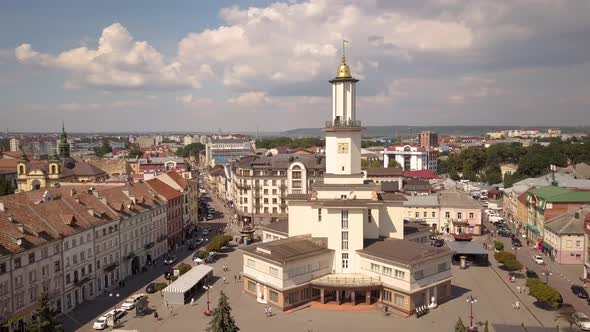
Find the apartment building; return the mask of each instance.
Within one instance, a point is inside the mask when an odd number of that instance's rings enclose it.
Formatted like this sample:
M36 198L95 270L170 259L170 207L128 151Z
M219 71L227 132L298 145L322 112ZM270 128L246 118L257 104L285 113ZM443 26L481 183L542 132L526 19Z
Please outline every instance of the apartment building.
M482 235L482 205L465 194L457 192L446 192L440 194L438 198L440 205L440 217L439 232L447 234L459 234Z
M189 187L188 181L176 171L169 171L156 177L157 179L163 182L169 186L181 192L182 194L182 217L183 239L189 238L189 233L192 229L191 224L191 191ZM198 207L198 196L195 201L196 204L192 204L193 211L195 205ZM196 217L198 211L193 212ZM197 225L194 222L193 225Z
M434 231L441 231L440 220L440 204L437 195L429 195L427 196L408 196L406 201L403 202L404 210L404 219L410 221L419 221L427 223Z
M183 239L183 218L183 208L184 204L183 197L183 193L177 190L158 179L153 179L145 182L158 196L162 200L167 204L166 218L168 247L171 251L172 250L178 247L181 243Z
M254 154L255 148L255 142L251 141L248 139L241 139L211 138L206 145L205 154L205 161L207 165L210 165L228 163L239 159L245 156Z
M323 179L325 168L325 160L324 156L309 155L280 154L273 156L251 156L245 157L231 165L231 197L239 216L250 216L255 223L274 221L287 215L287 205L285 199L288 194L307 194L316 180Z
M394 158L396 162L400 165L403 171L426 170L437 171L438 150L432 148L426 147L407 145L398 145L386 148L384 152L384 167L388 167L389 161L390 158Z

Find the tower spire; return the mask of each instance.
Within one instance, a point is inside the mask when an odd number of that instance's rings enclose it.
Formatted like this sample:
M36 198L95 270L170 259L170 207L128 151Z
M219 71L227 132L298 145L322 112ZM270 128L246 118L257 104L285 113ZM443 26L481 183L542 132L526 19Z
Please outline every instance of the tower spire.
M345 48L347 44L348 46L348 41L343 39L342 44L342 58L341 63L338 69L337 79L338 78L352 78L349 67L346 63Z

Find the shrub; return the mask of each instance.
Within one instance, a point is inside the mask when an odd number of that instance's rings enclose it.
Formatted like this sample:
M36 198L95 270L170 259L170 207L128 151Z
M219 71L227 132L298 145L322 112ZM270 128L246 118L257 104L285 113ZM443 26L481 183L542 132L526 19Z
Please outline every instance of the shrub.
M517 271L522 269L523 267L523 266L518 260L514 259L509 259L511 260L506 260L503 264L504 268L509 271Z
M514 260L516 259L515 255L509 252L505 251L501 251L496 253L495 252L494 256L497 261L502 264L505 264L505 262L510 260Z
M180 275L182 275L189 271L192 267L191 265L185 263L181 263L176 266L176 267L179 271Z
M210 251L218 251L222 248L228 245L233 238L232 236L226 235L220 235L222 234L214 236L207 246L207 250Z
M155 283L155 285L154 286L156 291L158 291L162 290L167 287L167 284L165 283Z
M529 295L533 296L538 301L547 303L556 308L560 306L562 299L560 294L557 290L550 286L544 283L537 279L529 278L526 284L529 289Z
M204 259L209 256L209 251L200 251L198 252L198 256L200 259Z
M494 248L499 251L503 251L504 249L504 245L503 243L499 241L495 241L494 244Z

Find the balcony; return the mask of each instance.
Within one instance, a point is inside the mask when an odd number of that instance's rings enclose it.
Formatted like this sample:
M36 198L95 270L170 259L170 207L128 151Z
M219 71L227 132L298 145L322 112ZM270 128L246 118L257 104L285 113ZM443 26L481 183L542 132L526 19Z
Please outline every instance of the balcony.
M144 247L145 250L150 249L156 244L153 242L149 242L151 243L147 243Z
M250 185L237 183L237 188L241 190L249 190L251 188Z
M260 191L255 191L253 196L255 197L253 198L260 198L261 196L261 195Z
M104 267L103 271L107 273L112 271L116 269L119 265L119 263L118 262L114 262Z
M137 255L133 252L131 252L126 256L124 258L125 260L129 260L135 257Z
M281 209L286 209L288 207L286 202L281 202L279 206Z
M283 184L279 185L280 192L281 191L285 191L287 189L287 185L286 184Z
M325 128L360 128L361 126L361 121L357 120L346 120L334 119L336 120L326 121L325 124Z
M259 184L255 184L253 187L254 190L259 191L261 189L261 185Z
M313 286L334 287L340 287L344 288L351 287L376 287L381 286L381 280L376 277L369 277L359 274L331 274L316 279L311 282Z
M81 279L74 279L74 284L77 288L78 287L92 280L93 279L89 277L85 277Z

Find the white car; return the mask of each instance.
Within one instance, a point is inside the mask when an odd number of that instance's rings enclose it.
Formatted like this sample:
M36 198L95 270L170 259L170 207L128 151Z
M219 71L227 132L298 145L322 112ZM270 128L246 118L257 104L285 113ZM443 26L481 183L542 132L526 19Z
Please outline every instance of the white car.
M106 316L101 316L94 322L93 327L93 328L97 330L102 330L106 328L107 326L107 320Z
M534 255L533 257L533 261L537 264L541 265L544 264L544 260L542 256L540 255Z
M136 304L144 298L145 298L145 295L143 294L135 294L137 295L133 295L125 300L125 301L121 306L121 308L127 310L132 310L134 307L135 309Z
M580 312L575 312L572 316L572 321L582 330L586 331L590 331L590 318L586 315Z

